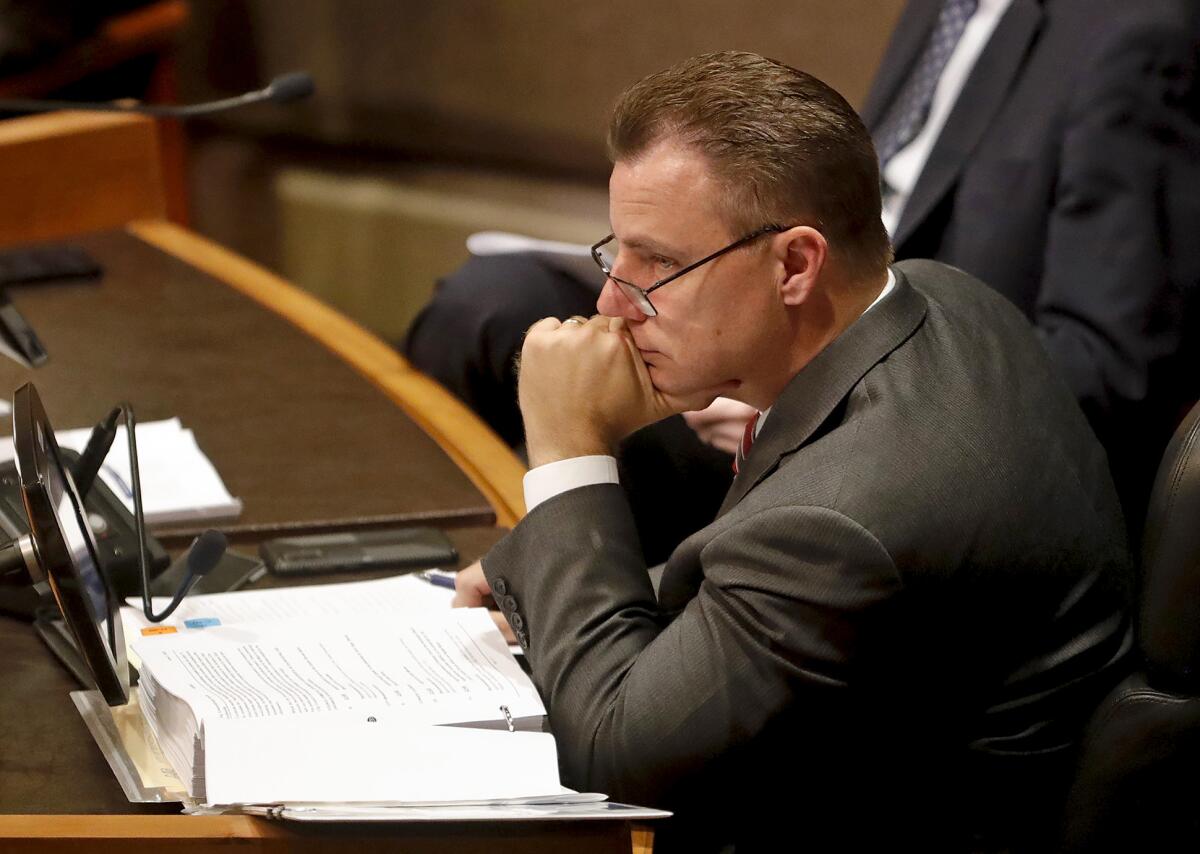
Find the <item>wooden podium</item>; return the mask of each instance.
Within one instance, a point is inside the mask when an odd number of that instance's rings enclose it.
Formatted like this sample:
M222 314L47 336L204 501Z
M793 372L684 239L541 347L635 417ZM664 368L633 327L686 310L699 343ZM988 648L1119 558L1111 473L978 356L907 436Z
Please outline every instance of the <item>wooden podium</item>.
M0 248L66 238L95 255L107 271L103 281L17 289L12 299L42 337L51 357L45 367L33 371L2 360L0 382L11 389L28 380L36 382L57 427L94 423L119 397L132 398L142 420L178 414L196 434L246 511L230 529L235 546L249 547L280 531L427 523L447 528L466 562L477 557L500 535L492 525L512 526L524 512L521 490L522 464L468 409L366 330L281 279L167 220L154 123L144 118L110 114L60 113L0 122L0 180L8 190L0 201ZM174 808L126 804L66 694L74 685L24 623L0 616L0 656L12 665L0 693L6 737L0 748L0 849L7 852L169 850L174 854L215 851L370 852L627 852L651 850L652 831L619 821L304 825L239 816L196 817L173 814ZM193 531L182 529L157 532L168 547L181 548ZM303 490L305 465L320 473L321 489Z

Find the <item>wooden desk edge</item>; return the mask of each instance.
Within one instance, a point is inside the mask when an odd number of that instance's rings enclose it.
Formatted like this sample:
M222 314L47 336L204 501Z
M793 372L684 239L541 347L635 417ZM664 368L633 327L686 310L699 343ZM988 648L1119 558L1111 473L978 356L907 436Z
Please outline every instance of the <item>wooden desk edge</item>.
M439 384L414 369L399 353L352 320L274 274L208 240L164 220L140 220L127 225L129 233L219 279L293 323L371 380L408 414L443 449L491 503L500 526L512 527L525 514L521 482L526 468L515 455L478 417Z
M353 825L308 825L274 822L250 816L110 815L0 815L0 838L10 845L18 845L21 840L38 845L38 850L57 850L60 842L62 850L78 850L72 843L118 843L114 845L97 844L93 850L129 850L123 847L131 841L148 842L156 839L173 846L173 850L191 851L226 840L263 841L282 841L290 851L291 844L302 841L306 833L351 833L356 830L366 837L386 837L397 832L413 836L433 836L444 832L444 825L411 823L395 825L372 823ZM651 854L653 843L653 830L649 825L629 824L632 854ZM509 826L524 834L536 835L539 831L553 831L553 823L523 823ZM446 834L445 851L453 851L462 841L464 825L459 824L455 834ZM597 837L611 833L611 823L605 822L608 828L597 827ZM313 847L324 849L320 839L312 839Z

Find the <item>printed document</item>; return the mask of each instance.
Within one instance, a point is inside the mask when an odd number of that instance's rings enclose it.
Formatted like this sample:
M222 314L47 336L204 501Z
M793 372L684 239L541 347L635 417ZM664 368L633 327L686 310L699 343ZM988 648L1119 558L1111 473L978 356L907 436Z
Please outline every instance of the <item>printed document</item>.
M126 600L129 606L121 609L125 638L172 633L178 631L197 631L219 626L292 620L309 620L314 626L331 619L346 618L365 623L394 620L400 615L417 615L449 610L454 591L433 585L413 575L404 575L374 580L194 595L188 595L167 621L152 624L144 618L139 597L130 597ZM166 596L152 599L155 611L160 611L171 601Z
M190 796L208 804L351 802L396 804L554 799L570 793L559 784L553 738L547 734L438 726L543 716L546 711L532 682L516 663L486 610L419 606L416 594L439 589L409 576L374 582L214 594L189 603L206 617L184 618L180 626L149 626L131 642L140 673L140 706L148 727ZM517 773L505 756L528 751L528 760ZM127 624L145 623L136 610L125 608ZM496 746L484 745L499 736L507 739Z

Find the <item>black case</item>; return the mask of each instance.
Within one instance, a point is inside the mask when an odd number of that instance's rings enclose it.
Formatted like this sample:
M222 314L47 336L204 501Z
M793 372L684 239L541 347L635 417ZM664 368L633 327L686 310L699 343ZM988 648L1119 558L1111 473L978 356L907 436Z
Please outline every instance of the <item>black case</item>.
M260 554L271 572L278 575L291 575L327 572L401 568L428 568L457 564L457 551L443 533L433 528L399 528L395 529L334 533L278 538L264 542L260 547Z

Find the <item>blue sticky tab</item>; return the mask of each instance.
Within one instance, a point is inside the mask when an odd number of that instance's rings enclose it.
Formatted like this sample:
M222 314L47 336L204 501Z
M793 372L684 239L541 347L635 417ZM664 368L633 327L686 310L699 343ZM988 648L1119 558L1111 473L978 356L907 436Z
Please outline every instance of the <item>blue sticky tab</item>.
M221 625L219 618L211 617L206 618L198 618L188 619L184 621L185 626L190 629L197 629Z

